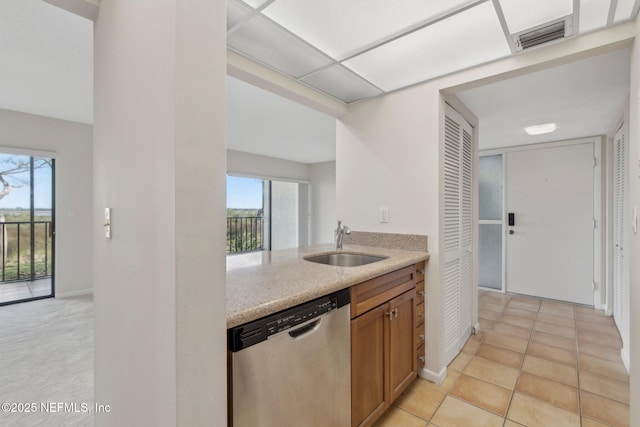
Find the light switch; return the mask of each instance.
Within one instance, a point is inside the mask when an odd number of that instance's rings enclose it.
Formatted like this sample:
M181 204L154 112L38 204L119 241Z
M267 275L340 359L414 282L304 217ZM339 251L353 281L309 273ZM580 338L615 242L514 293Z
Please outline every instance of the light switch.
M389 221L389 212L388 207L380 207L379 212L379 222L382 223L388 223Z
M104 229L105 237L108 239L112 238L111 237L111 208L105 208L104 219Z

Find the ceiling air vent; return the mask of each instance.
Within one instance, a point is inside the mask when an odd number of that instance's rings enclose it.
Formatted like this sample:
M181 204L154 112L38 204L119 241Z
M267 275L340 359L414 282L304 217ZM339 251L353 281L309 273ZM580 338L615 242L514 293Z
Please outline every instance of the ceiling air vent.
M564 19L541 25L532 29L526 30L517 34L513 35L515 45L518 50L524 50L559 39L561 39L571 35L571 21L565 17Z

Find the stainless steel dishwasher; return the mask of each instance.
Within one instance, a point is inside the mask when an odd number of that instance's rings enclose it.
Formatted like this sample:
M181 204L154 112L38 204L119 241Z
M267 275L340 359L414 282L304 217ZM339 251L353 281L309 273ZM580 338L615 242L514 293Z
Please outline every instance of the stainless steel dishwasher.
M350 290L346 289L229 330L230 367L232 380L230 393L232 397L231 424L235 427L284 427L288 426L303 427L346 427L351 425L350 352Z

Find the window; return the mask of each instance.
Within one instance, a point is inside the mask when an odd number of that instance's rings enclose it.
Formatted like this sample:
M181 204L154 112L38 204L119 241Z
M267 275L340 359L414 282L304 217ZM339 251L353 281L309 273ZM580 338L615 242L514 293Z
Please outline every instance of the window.
M308 184L299 182L281 181L228 175L227 180L227 253L239 253L262 250L281 249L291 248L308 245L309 239L309 227Z

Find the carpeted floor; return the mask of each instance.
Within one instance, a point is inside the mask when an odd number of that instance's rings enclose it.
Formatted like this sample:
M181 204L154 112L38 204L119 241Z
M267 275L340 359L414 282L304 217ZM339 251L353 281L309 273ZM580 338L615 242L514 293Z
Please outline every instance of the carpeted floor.
M47 299L0 307L0 402L2 406L0 413L0 426L92 426L94 401L93 372L93 296L83 296L63 299Z

